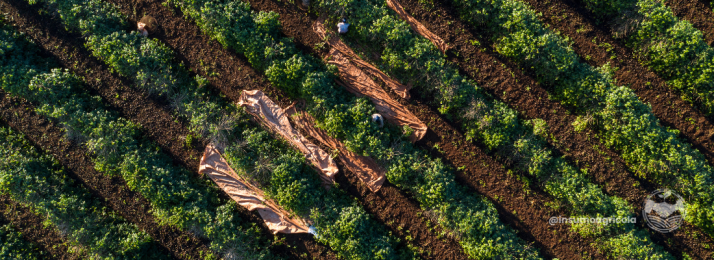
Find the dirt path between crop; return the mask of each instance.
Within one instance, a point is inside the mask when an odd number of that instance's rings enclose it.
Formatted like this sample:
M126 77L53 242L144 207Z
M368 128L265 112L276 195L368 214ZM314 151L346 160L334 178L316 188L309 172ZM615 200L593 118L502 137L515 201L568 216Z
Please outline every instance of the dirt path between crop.
M430 131L419 145L431 152L434 157L441 158L455 168L463 166L464 170L457 171L457 180L471 189L488 197L498 209L502 220L518 231L520 237L540 248L547 257L555 256L566 259L579 258L581 253L588 252L596 257L600 256L590 245L590 241L582 238L571 232L564 226L551 226L545 223L550 216L562 215L566 212L558 212L544 206L550 200L543 192L531 190L530 194L522 188L523 183L514 176L508 174L502 165L489 156L478 146L465 141L463 134L438 115L435 110L417 99L409 103L388 90L393 99L398 100L409 110L429 126ZM284 34L296 39L302 50L320 57L326 55L311 47L321 41L310 29L317 17L305 15L298 4L260 0L251 3L255 9L279 12Z
M173 228L158 225L149 211L151 208L149 203L141 195L131 191L126 187L126 183L120 177L110 178L94 170L94 163L85 155L88 151L66 141L61 127L34 112L34 106L23 99L11 97L0 90L0 95L4 96L0 103L0 115L5 122L14 129L24 134L32 142L44 151L49 153L67 168L69 176L85 186L89 191L107 206L130 222L135 224L150 235L163 247L167 249L167 254L179 259L190 259L201 256L199 251L209 251L202 243L187 232L181 232Z
M714 46L714 8L709 0L664 0L663 3L669 7L670 7L674 14L682 20L686 20L693 24L695 28L699 29L703 33L705 40L710 46Z
M221 45L205 36L194 23L183 18L180 10L170 10L157 1L110 0L120 6L123 12L129 16L132 23L146 14L158 19L160 26L159 31L150 36L160 40L173 50L177 58L193 71L210 80L212 86L218 89L231 100L238 101L242 90L259 89L282 107L286 107L293 102L280 90L273 87L263 75L253 70L245 58L231 51L225 50ZM417 205L412 202L395 188L390 186L381 189L379 193L363 192L365 188L353 173L344 171L344 167L340 166L341 172L346 172L346 176L338 176L337 181L349 194L358 199L364 208L404 241L407 235L411 235L413 239L411 243L431 253L435 259L462 259L460 248L454 241L443 242L437 238L436 233L430 232L428 226L418 215L420 211ZM322 256L313 255L313 257L324 257L335 258L334 254L325 252Z
M544 14L543 21L570 38L573 42L572 46L580 57L590 57L589 64L593 66L600 66L609 62L612 66L621 68L614 74L618 84L626 85L633 89L640 99L651 104L655 115L660 119L663 125L677 129L700 151L706 156L710 163L714 165L714 142L712 138L714 134L714 125L701 113L685 102L681 100L676 92L669 89L661 78L640 65L632 55L632 50L624 46L622 42L614 40L604 28L599 28L589 16L584 16L586 9L575 9L581 6L567 0L556 0L546 3L534 0L526 0L534 9ZM698 245L698 251L704 254L710 255L714 254L714 248L707 249L703 247L707 243L712 245L713 241L711 237L699 238L681 236L683 232L678 232L680 236L676 238L687 244ZM609 53L606 48L597 46L602 43L606 43L613 47ZM616 54L617 58L613 60L608 57ZM599 44L592 43L596 36ZM690 118L697 124L687 122ZM585 29L581 34L576 31ZM561 18L567 14L567 19ZM649 81L651 85L647 86Z
M624 198L634 207L639 221L643 202L646 195L658 186L636 177L628 171L624 162L616 153L603 147L592 132L586 130L579 133L574 131L570 123L575 120L575 116L570 114L562 105L548 99L548 92L531 76L523 74L519 69L506 69L501 65L505 64L507 68L518 68L518 66L497 54L489 46L493 44L479 35L471 26L458 19L449 3L437 3L431 8L427 10L415 0L404 0L403 4L407 10L431 30L451 44L459 55L449 54L450 60L457 64L463 72L469 75L492 94L516 109L526 118L542 118L549 124L549 132L553 134L557 142L550 140L560 153L565 154L568 162L580 168L587 168L592 181L602 187L607 194ZM707 254L698 242L682 232L666 236L659 233L650 232L654 241L676 255L686 252L692 255L702 256ZM482 42L479 47L470 44L474 39ZM650 231L641 221L639 227Z
M51 227L44 228L42 223L44 219L32 213L30 209L15 202L6 195L0 195L0 218L7 222L11 223L16 230L22 233L22 239L34 243L36 247L44 252L43 256L48 257L48 259L67 260L76 260L83 259L83 256L75 254L68 253L68 243L62 238L58 232Z
M190 150L183 146L183 138L189 133L187 129L173 120L169 111L158 101L147 98L147 94L131 86L130 80L108 72L106 65L91 56L90 52L84 48L82 39L75 35L69 34L61 27L61 23L49 17L37 14L34 9L23 2L9 4L4 0L0 0L0 9L11 16L15 27L26 34L46 52L74 73L88 79L100 79L85 81L91 92L95 92L108 102L108 107L133 122L141 124L144 131L164 152L173 158L175 163L186 167L198 177L197 170L205 140ZM207 241L201 241L189 233L172 228L159 227L153 220L153 216L149 213L150 203L137 194L126 189L125 182L120 178L110 180L93 170L93 164L89 158L84 157L86 151L76 147L70 150L50 145L56 158L61 158L65 150L80 161L62 161L69 168L75 164L84 170L74 170L88 183L93 183L91 188L104 192L104 199L111 199L112 208L131 222L135 223L153 237L169 247L174 253L192 258L200 256L199 251L208 251ZM258 224L266 237L273 237L259 216L241 208L238 213L242 218ZM290 249L286 246L276 246L273 251L277 254L297 258L307 251ZM224 193L219 193L224 202L230 199ZM125 199L134 203L126 205L121 202ZM61 132L57 132L58 138L62 137Z
M664 126L678 129L683 137L705 156L710 164L714 164L714 122L688 103L681 99L680 94L668 87L663 79L639 64L631 49L626 47L623 41L612 39L609 28L597 24L592 15L578 0L557 0L545 2L533 0L526 0L528 4L536 10L545 14L542 18L544 22L552 25L554 29L566 34L573 42L572 46L576 53L592 66L600 66L610 62L611 66L620 68L614 73L618 85L625 85L631 88L643 102L651 104L653 112ZM593 42L596 36L597 43ZM611 46L611 51L606 50ZM609 58L616 55L615 59Z

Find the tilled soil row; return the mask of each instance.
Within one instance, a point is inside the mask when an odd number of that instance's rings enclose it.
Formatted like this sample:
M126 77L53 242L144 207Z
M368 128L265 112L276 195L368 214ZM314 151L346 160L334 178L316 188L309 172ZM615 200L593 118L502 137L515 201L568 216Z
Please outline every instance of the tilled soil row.
M631 88L643 102L651 103L653 112L664 126L678 129L683 137L697 149L704 154L710 163L714 165L714 124L711 118L708 118L690 104L682 100L676 90L670 89L666 84L665 80L641 65L633 55L633 51L624 44L621 40L617 40L612 37L609 29L593 20L594 16L577 0L561 0L547 1L525 0L533 9L543 13L542 20L571 39L573 43L572 46L576 53L592 66L601 66L609 62L611 66L620 68L614 73L618 85L625 85Z
M72 254L68 253L69 245L61 236L58 232L51 227L44 228L42 223L44 220L40 217L32 213L30 209L15 202L6 195L0 195L0 221L12 223L13 227L22 234L24 240L34 243L36 248L46 253L43 256L53 260L76 260L83 259L82 255Z
M583 252L588 252L597 258L601 256L589 245L592 241L584 239L569 231L566 226L551 226L547 224L547 219L552 216L564 215L565 211L558 211L542 206L551 201L542 191L523 189L523 183L515 176L508 174L504 166L485 153L482 148L466 141L464 134L443 119L435 110L418 99L410 103L400 98L389 89L387 89L393 99L397 100L427 125L430 129L424 139L418 143L420 147L429 150L434 157L442 159L455 168L464 167L455 174L458 181L475 191L488 197L497 208L503 221L515 229L523 239L542 249L544 255L551 257L555 256L566 259L579 258ZM294 38L303 51L309 52L318 57L323 57L327 50L317 50L310 47L322 42L311 28L317 17L306 14L306 10L301 10L299 1L292 3L259 0L250 2L254 9L265 11L274 11L280 14L281 24L286 35Z
M166 248L167 254L179 259L194 259L201 256L200 251L209 252L207 247L192 235L166 226L158 226L150 212L151 206L141 195L131 191L126 187L126 183L119 177L111 178L96 171L92 162L86 155L86 150L65 140L63 131L61 127L34 112L34 106L25 100L9 96L5 92L0 91L3 97L0 101L0 116L8 125L24 134L27 138L44 151L48 152L68 169L69 176L85 186L93 195L97 197L108 207L116 212L128 221L135 224L141 229L146 232L163 247Z
M714 6L711 5L711 0L666 0L662 2L672 9L675 15L681 19L689 21L696 28L702 31L706 41L710 46L714 46Z
M405 0L401 2L406 10L433 32L453 46L453 52L449 53L449 59L460 67L461 72L469 75L479 84L500 100L519 111L526 118L541 118L548 123L549 131L557 141L549 140L557 151L565 155L568 162L580 168L586 168L594 183L601 185L607 194L624 198L633 206L639 220L645 196L659 187L639 178L627 170L625 162L614 152L603 147L591 131L576 132L570 124L577 118L564 107L558 103L549 99L547 90L537 82L532 75L526 75L519 69L508 69L519 67L489 48L493 44L487 39L475 36L479 35L476 30L459 19L452 6L448 3L434 1L434 5L426 8L415 0ZM681 232L665 235L650 231L642 220L639 227L649 231L654 241L676 255L681 253L680 247L690 255L706 256L709 250L702 251L699 241ZM472 45L474 39L482 43L479 47Z
M620 67L615 74L618 84L626 85L633 89L641 100L651 104L655 115L660 119L663 125L677 129L700 151L706 156L710 163L714 164L714 142L712 138L714 134L714 124L701 113L680 98L678 94L667 87L665 81L639 64L636 58L632 56L632 50L628 48L620 41L613 39L606 28L598 27L592 17L582 14L587 14L587 10L574 2L578 0L557 0L545 2L533 0L524 0L534 9L544 14L542 17L543 21L570 38L573 42L572 46L580 57L589 57L586 61L592 66L600 66L609 62L613 67ZM714 248L707 249L703 247L706 243L711 244L714 240L708 237L677 237L685 243L697 245L700 251L711 256L714 252ZM630 202L640 206L644 198L644 192L641 199ZM686 121L694 119L695 124ZM592 41L597 37L597 44ZM696 227L691 229L701 232ZM614 55L616 59L609 59ZM606 47L612 48L609 52ZM578 33L579 29L583 33Z
M15 2L11 5L4 0L0 0L0 10L8 14L18 30L25 33L49 55L74 73L85 78L85 84L94 92L108 102L108 107L133 122L141 124L146 135L167 154L171 156L176 164L186 167L198 177L197 170L206 142L202 140L193 150L185 148L183 139L190 133L180 122L174 121L165 105L156 100L149 98L147 94L131 86L129 79L110 73L106 66L95 58L83 46L82 40L79 36L67 33L61 26L61 22L37 13L33 7L21 2ZM38 143L41 147L51 148L52 154L68 168L75 172L83 182L87 184L96 195L101 197L116 211L129 221L133 222L159 242L171 250L174 255L181 258L194 259L201 256L200 251L210 252L207 246L208 241L202 241L188 232L168 227L158 226L150 212L151 204L140 195L127 189L124 181L119 177L109 178L94 170L92 161L86 155L86 149L61 141L63 135L60 127L54 126L55 141L51 143ZM242 218L258 224L266 237L273 237L258 215L241 208L238 213ZM295 258L309 251L290 249L286 246L275 246L273 252ZM230 199L225 193L218 193L225 201Z
M218 43L205 36L194 23L183 18L181 11L166 8L158 1L109 0L119 6L124 13L128 15L132 23L141 18L139 14L152 16L158 19L161 28L150 36L159 39L174 51L178 59L193 71L210 80L211 86L215 87L229 99L238 102L242 90L260 89L283 108L293 103L285 93L273 87L262 74L254 70L243 56L226 50ZM346 173L337 177L340 187L359 200L361 205L378 221L386 225L393 233L409 243L419 247L424 251L422 257L434 259L466 259L459 245L452 239L446 238L440 239L437 235L439 231L431 231L426 221L419 217L421 211L416 203L391 185L386 185L377 193L373 193L367 189L355 175L340 165L340 172ZM329 257L335 257L330 251ZM411 236L410 242L405 238Z

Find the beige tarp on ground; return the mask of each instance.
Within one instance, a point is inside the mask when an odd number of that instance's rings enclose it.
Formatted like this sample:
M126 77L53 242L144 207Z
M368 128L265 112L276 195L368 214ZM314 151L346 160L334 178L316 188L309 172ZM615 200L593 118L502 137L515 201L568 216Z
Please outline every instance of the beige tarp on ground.
M291 125L283 109L282 109L265 95L262 91L258 90L242 91L238 105L245 107L247 111L253 115L272 131L280 135L305 155L312 165L319 170L321 179L326 186L334 184L334 176L338 171L338 167L330 156L316 145L310 142L295 129Z
M426 133L428 127L402 105L389 97L388 93L383 89L358 67L352 63L367 64L359 67L372 67L370 64L363 61L353 53L351 49L344 44L338 37L330 37L330 44L332 47L330 54L331 58L328 62L337 66L340 73L340 78L346 83L341 85L351 92L359 96L367 96L375 104L376 108L390 123L401 126L406 125L410 126L415 132L409 137L412 142L419 141ZM319 21L312 27L320 36L324 38L326 34L322 23ZM386 78L388 80L392 79L386 75L383 75L380 79ZM377 70L368 68L368 71Z
M430 31L422 24L406 12L397 0L387 0L388 6L398 14L402 20L406 21L415 31L424 37L428 39L434 44L444 53L445 53L448 48L448 46L441 38L434 34Z
M289 213L281 208L271 201L265 199L263 192L236 174L222 157L219 152L215 147L208 145L200 163L199 173L207 175L234 200L240 205L252 211L257 210L269 229L275 233L308 233L309 228L306 222L299 219L293 219L289 217Z
M369 63L364 61L336 36L332 34L327 43L333 48L336 49L346 56L360 69L381 80L396 93L402 98L409 99L409 87L402 84L387 75ZM313 26L313 31L316 32L323 40L327 35L324 25L324 18L320 18Z
M373 192L377 192L381 187L386 179L385 174L385 170L380 167L372 158L358 155L348 150L341 142L330 136L323 130L315 127L314 119L310 116L304 113L297 113L294 107L287 108L285 112L292 116L296 126L315 138L323 144L339 151L339 156L340 160L348 170L356 174L359 179Z

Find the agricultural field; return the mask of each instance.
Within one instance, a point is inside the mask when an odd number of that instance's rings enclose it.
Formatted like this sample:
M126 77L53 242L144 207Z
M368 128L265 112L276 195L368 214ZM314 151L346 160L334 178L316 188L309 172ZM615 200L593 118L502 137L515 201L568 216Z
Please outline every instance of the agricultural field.
M714 259L714 1L703 0L62 0L0 0L0 259L650 259ZM338 32L338 23L349 23L346 32Z

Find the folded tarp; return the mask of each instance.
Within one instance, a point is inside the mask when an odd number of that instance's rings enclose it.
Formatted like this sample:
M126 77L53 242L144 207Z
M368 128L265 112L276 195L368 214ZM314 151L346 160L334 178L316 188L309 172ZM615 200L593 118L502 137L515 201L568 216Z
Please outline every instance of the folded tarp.
M279 233L309 233L309 228L306 222L298 218L291 218L289 213L270 200L265 199L263 192L235 173L215 147L208 145L200 163L199 173L207 175L237 203L251 211L257 210L267 226L274 234Z
M373 192L377 192L382 186L386 179L384 170L370 157L361 156L349 151L343 143L330 136L323 130L315 127L315 122L313 118L304 112L297 112L292 106L285 111L291 116L296 126L325 145L331 148L339 151L339 159L348 170L352 172Z
M294 128L291 125L284 110L267 97L262 91L258 90L242 91L238 105L245 107L247 112L251 114L264 125L268 127L273 132L281 136L306 156L313 166L318 169L321 178L324 184L328 187L334 184L334 175L338 172L338 168L333 159L324 151L314 144L310 142Z
M445 53L449 46L439 37L426 28L426 27L406 12L397 0L387 0L388 6L398 14L402 20L406 21L412 28L416 32L429 40L443 53Z
M403 86L391 78L368 63L362 60L347 46L337 36L329 37L328 42L331 46L329 63L335 65L339 69L340 77L346 84L340 84L351 92L359 96L367 96L374 104L376 108L386 120L393 124L401 126L407 125L413 129L414 133L409 137L412 142L420 140L426 134L427 126L401 104L389 97L388 93L369 77L363 70L364 69L387 84L396 84ZM327 34L322 23L318 21L314 24L313 29L320 37L325 38Z

